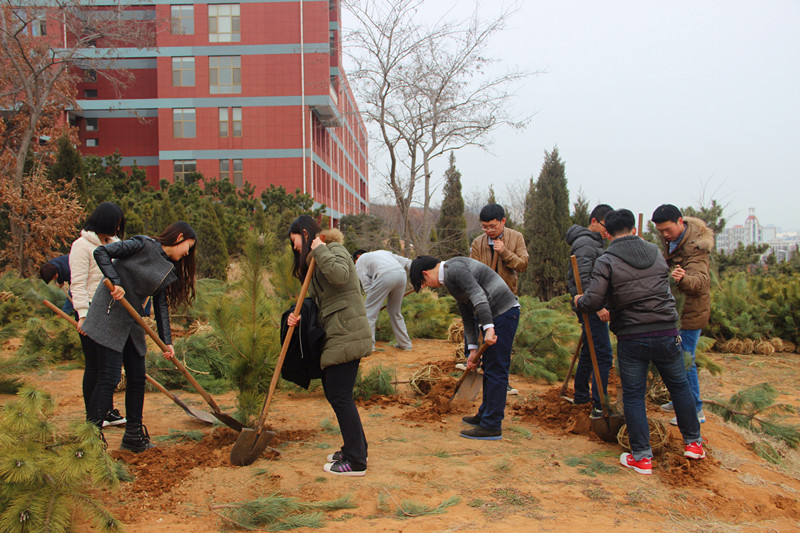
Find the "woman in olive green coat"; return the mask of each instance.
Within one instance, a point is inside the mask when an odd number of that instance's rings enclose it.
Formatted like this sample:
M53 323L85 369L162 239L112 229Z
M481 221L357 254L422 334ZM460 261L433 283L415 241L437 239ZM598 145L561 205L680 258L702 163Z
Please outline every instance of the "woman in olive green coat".
M360 360L372 352L372 337L359 281L352 258L343 244L343 235L339 230L330 229L323 232L315 220L307 215L302 215L293 221L288 231L294 250L294 274L300 281L304 280L310 259L314 258L316 265L308 291L319 309L319 322L326 334L321 360L323 390L337 417L344 443L341 450L328 456L329 462L324 465L324 470L335 475L354 476L364 476L367 464L367 444L359 414L352 395ZM295 326L300 320L299 316L290 314L287 321L289 326Z

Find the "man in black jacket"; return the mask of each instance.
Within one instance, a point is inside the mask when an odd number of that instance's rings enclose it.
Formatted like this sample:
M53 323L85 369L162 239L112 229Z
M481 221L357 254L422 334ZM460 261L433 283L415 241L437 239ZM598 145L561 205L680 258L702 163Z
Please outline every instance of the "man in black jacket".
M583 313L576 313L583 328L581 337L582 347L574 379L574 404L588 404L591 398L593 404L591 418L599 418L603 416L600 393L596 388L596 382L593 377L593 369L586 337L587 329L591 333L604 390L608 383L610 369L613 363L613 354L609 336L608 323L610 315L606 307L588 315L588 326L583 323ZM590 215L590 223L587 228L574 224L566 231L566 241L571 246L570 255L576 256L582 287L588 288L595 261L604 253L604 238L606 234L604 223L606 214L614 209L606 204L600 204L593 209ZM570 294L574 297L578 292L571 264L567 272L567 284ZM591 397L589 385L591 381Z
M620 458L622 465L642 474L652 474L652 452L649 441L649 430L645 406L645 393L649 363L654 363L673 400L679 428L685 443L684 457L701 460L706 455L703 449L699 421L696 415L693 397L686 375L677 327L678 316L670 289L668 267L657 246L643 240L635 235L635 221L633 213L625 209L610 212L606 217L605 224L611 242L607 250L595 263L592 281L583 295L576 295L574 301L579 310L592 313L605 305L610 311L611 329L617 336L617 349L623 393L624 409L632 453L623 453Z

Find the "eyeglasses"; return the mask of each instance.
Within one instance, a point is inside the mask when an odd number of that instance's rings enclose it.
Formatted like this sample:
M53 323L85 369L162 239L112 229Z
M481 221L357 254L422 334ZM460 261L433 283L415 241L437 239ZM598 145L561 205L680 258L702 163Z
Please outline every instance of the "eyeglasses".
M605 229L606 227L604 223L605 222L597 222Z
M492 224L490 225L481 223L481 229L485 231L494 231L500 228L500 224Z

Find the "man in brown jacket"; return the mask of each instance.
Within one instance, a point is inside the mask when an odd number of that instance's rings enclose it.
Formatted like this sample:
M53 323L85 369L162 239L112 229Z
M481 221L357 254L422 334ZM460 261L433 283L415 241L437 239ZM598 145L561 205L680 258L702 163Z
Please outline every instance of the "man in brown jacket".
M489 204L482 209L479 216L481 227L484 233L474 239L471 245L470 257L485 264L497 272L506 283L514 294L518 294L518 273L524 272L528 265L528 255L523 235L518 231L505 227L506 221L505 212L502 206L498 204Z
M680 335L682 342L682 351L691 353L692 363L686 373L694 395L698 417L701 422L705 421L700 395L695 354L696 347L703 327L707 324L710 313L710 292L709 255L714 246L714 233L702 220L691 217L683 218L681 212L675 205L663 204L655 210L651 219L655 224L664 242L663 254L671 270L671 275L677 289L685 298L680 318ZM665 411L673 411L672 402L661 406ZM674 417L670 422L677 426L677 422Z
M498 204L490 204L483 207L479 215L480 225L484 233L474 239L471 245L470 257L488 266L498 274L508 286L514 295L518 295L518 273L524 272L528 265L528 255L523 235L518 231L505 227L506 219L504 208ZM508 385L508 394L518 394L518 390Z

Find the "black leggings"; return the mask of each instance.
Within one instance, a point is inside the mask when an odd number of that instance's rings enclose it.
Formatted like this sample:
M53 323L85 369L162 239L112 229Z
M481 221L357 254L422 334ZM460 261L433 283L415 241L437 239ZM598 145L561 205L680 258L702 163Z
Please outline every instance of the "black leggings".
M343 439L342 453L345 459L349 461L356 470L366 469L367 451L367 443L358 411L353 398L353 390L358 370L360 360L353 361L324 368L322 382L325 394L337 417Z
M138 353L129 337L121 353L94 342L96 353L96 381L87 406L87 419L101 427L107 412L112 408L114 390L121 379L121 369L124 364L126 375L125 404L127 423L133 425L142 423L142 416L146 376L145 363L145 358ZM86 386L86 378L83 385Z

